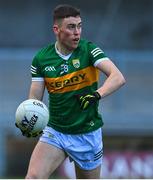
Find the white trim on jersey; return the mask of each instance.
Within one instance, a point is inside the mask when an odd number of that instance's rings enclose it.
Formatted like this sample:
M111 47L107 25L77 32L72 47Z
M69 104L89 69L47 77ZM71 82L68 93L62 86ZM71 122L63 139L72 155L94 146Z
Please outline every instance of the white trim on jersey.
M103 57L105 58L98 59L94 64L95 67L101 62L105 60L111 60L107 57Z
M36 73L37 68L31 65L31 73L33 74L37 74L37 71Z
M72 54L73 53L71 53L67 55L65 55L59 52L57 48L57 41L55 44L55 49L57 54L63 59L67 61L70 57Z
M94 58L100 54L104 53L101 49L97 47L98 48L96 48L91 51L91 55L92 54Z
M44 79L45 78L40 77L32 77L32 81L42 81L43 83Z

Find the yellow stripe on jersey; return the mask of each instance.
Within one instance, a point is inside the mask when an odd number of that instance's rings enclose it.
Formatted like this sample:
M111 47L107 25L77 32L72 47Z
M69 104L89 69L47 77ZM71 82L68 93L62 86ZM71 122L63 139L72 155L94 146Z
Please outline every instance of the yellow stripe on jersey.
M99 75L99 71L95 67L91 66L84 69L68 74L61 77L53 78L45 78L45 84L47 88L48 92L53 93L63 93L67 92L81 89L87 86L89 86L98 81Z

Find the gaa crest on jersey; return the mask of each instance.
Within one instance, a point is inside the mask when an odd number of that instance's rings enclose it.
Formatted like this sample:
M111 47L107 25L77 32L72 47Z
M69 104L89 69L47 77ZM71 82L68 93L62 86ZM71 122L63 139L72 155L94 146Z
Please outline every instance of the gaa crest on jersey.
M73 58L72 63L75 68L79 68L80 67L80 63L79 59L74 59Z

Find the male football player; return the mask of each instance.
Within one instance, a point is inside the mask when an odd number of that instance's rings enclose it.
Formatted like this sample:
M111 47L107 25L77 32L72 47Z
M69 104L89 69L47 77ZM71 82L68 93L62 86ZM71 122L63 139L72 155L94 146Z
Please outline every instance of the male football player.
M110 59L105 54L102 49L95 44L87 40L81 39L82 24L80 10L70 5L59 5L54 9L53 20L53 31L56 37L56 42L41 49L34 57L31 68L32 80L29 96L31 98L42 100L43 98L44 90L46 87L49 95L49 103L50 119L48 124L38 142L32 154L26 178L34 179L35 178L41 179L50 177L54 170L68 157L74 162L75 166L76 178L87 179L95 179L100 178L100 174L103 152L102 131L103 121L101 116L98 111L98 105L100 100L109 95L121 87L125 82L123 75ZM98 88L98 78L99 72L104 73L107 77L104 83Z

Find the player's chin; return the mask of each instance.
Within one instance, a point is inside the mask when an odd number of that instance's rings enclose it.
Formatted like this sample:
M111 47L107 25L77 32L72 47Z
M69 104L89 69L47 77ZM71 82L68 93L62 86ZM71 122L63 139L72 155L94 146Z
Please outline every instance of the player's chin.
M71 45L72 48L75 49L78 47L79 41L78 42L74 41L73 42Z

